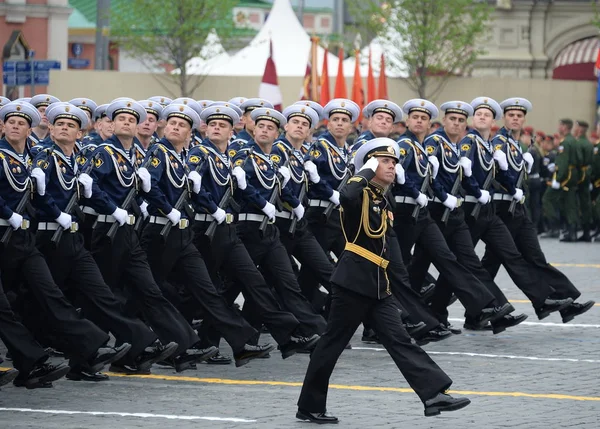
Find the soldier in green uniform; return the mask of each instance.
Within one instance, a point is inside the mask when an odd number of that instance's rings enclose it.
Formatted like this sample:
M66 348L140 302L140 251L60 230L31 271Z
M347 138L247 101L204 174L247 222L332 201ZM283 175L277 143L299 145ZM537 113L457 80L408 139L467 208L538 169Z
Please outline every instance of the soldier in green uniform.
M556 169L551 186L554 189L560 190L560 204L561 212L564 216L567 227L567 232L559 241L568 242L574 242L577 240L576 233L578 218L577 201L577 184L579 180L579 172L577 167L580 163L577 148L577 142L571 133L573 126L573 121L569 119L562 119L559 123L558 131L562 138L558 149L555 163Z
M593 150L591 171L590 176L593 189L591 193L592 199L592 209L593 217L597 227L594 240L596 242L600 242L598 235L600 232L600 141L597 136L593 144ZM599 122L596 129L597 135L600 130L600 124Z
M576 123L577 126L574 133L576 138L578 157L579 162L578 166L579 174L579 180L577 184L577 195L579 202L580 218L583 234L578 241L591 242L590 232L592 221L592 211L591 198L590 194L592 187L590 174L594 148L587 136L587 132L589 128L589 123L579 120Z

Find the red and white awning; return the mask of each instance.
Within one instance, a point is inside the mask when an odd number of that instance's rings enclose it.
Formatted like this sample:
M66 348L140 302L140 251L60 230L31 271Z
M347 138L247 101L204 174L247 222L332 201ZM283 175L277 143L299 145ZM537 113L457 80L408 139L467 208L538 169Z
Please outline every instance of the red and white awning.
M553 79L580 80L589 80L594 81L597 79L594 73L594 67L600 47L600 39L596 37L592 37L574 42L563 49L556 57L554 61Z

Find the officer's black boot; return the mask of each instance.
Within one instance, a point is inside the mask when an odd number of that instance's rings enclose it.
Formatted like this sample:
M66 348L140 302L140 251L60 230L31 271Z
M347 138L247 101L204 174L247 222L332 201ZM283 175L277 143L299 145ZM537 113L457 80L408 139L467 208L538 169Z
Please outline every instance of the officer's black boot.
M590 227L589 225L584 225L583 228L583 235L580 237L579 237L577 241L582 242L591 242Z
M577 240L576 226L568 226L567 231L564 235L559 241L564 242L576 242Z

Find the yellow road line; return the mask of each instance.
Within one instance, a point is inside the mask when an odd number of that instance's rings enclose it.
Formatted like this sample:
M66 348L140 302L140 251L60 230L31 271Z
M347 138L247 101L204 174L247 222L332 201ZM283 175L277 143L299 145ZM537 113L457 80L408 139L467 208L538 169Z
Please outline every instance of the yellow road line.
M519 299L509 299L509 302L512 303L523 303L527 304L531 302L529 300ZM596 306L600 306L600 303L597 303L593 305Z
M600 268L600 264L585 264L565 263L549 263L553 266L558 267L568 267L587 268Z

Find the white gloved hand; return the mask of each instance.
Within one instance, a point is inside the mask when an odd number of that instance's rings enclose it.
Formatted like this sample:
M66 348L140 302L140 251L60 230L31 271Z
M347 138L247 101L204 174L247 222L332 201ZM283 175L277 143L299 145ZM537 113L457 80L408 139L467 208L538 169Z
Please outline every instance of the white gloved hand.
M476 200L480 201L478 202L484 205L487 204L491 201L491 196L488 190L481 190L481 196Z
M450 194L447 194L447 198L446 199L443 203L444 206L450 209L450 211L454 210L457 207L458 203L458 198Z
M428 204L428 199L426 195L422 193L419 193L418 197L416 199L416 203L422 208L426 207Z
M301 220L303 218L305 211L305 209L302 204L299 204L297 207L292 210L295 216L298 220Z
M337 206L340 204L340 195L338 191L337 190L333 190L333 192L331 196L330 195L329 200Z
M139 178L141 182L141 187L142 191L146 193L150 191L151 187L151 178L150 174L146 168L139 168L136 172L136 173Z
M144 219L148 218L149 215L148 210L148 206L149 204L145 201L143 201L140 206L140 210L142 214Z
M359 171L366 170L364 169L369 169L373 171L375 173L379 164L379 161L377 157L372 157L367 160L367 161L361 168Z
M555 163L550 163L547 167L548 171L552 173L556 170L556 166Z
M531 172L534 162L532 155L528 152L522 154L523 159L527 164L527 172L528 174L531 173Z
M226 212L222 208L218 207L216 211L210 215L217 221L218 225L219 224L223 223L225 221L226 217Z
M316 166L312 161L309 160L304 163L304 168L311 182L316 184L320 181L320 177Z
M83 187L83 196L86 198L91 198L92 194L92 187L93 181L92 177L85 173L83 173L78 176L78 181Z
M553 179L551 184L551 188L556 190L560 189L560 183L554 179Z
M502 150L498 149L493 154L493 159L497 161L500 169L503 171L507 171L508 169L508 163L506 155Z
M512 198L518 202L520 202L522 199L524 194L522 189L516 188L516 190L514 194L513 193Z
M246 189L247 185L246 178L246 174L244 170L239 166L237 166L232 170L232 174L235 178L237 183L238 188L242 190Z
M8 220L8 221L10 225L14 230L18 230L22 226L23 216L15 212L11 215L11 216Z
M405 182L405 172L401 164L397 163L395 167L396 177L396 182L401 185L403 185Z
M594 186L591 182L589 185L589 191L593 191L594 187Z
M201 186L202 178L199 173L195 171L191 171L187 176L189 181L192 182L192 191L197 194L200 192Z
M287 166L282 166L278 169L278 173L281 174L282 180L282 187L285 187L286 185L289 181L291 177L291 173Z
M432 165L432 177L434 180L437 176L439 169L439 160L436 158L438 157L430 156L428 158L429 163Z
M129 215L127 211L117 207L113 213L112 214L112 215L119 224L121 226L125 224L127 222Z
M275 218L276 209L274 205L271 203L267 201L264 207L261 209L266 216L271 220Z
M173 225L177 225L179 222L181 218L181 212L178 210L173 208L166 216L171 221Z
M31 171L31 177L35 179L36 183L36 189L37 193L41 196L45 195L46 186L45 179L45 175L44 171L40 169L42 168L37 167Z
M462 167L463 171L465 177L471 177L472 173L472 162L469 158L465 157L461 157L459 160L458 164Z
M69 230L71 227L72 221L72 217L68 214L62 211L58 218L54 220L65 230Z

